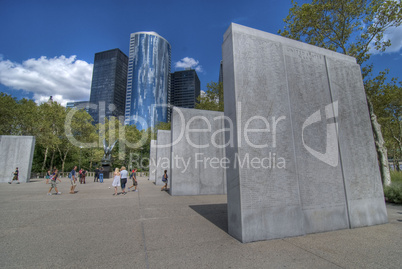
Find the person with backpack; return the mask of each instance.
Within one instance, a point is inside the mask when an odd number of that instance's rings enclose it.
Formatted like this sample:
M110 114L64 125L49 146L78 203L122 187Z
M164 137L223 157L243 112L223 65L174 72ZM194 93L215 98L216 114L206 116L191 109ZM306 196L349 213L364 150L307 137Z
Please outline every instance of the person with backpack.
M56 180L59 180L61 183L61 181L58 177L58 171L56 168L50 178L50 182L51 186L47 194L50 195L52 195L51 192L52 189L54 188L56 192L56 194L61 194L61 192L59 192L57 188L57 184ZM49 183L49 179L47 179L46 182L47 185Z
M69 176L71 184L70 190L70 194L75 194L75 188L77 184L76 183L77 179L76 178L76 172L77 166L74 166L73 170L69 173Z

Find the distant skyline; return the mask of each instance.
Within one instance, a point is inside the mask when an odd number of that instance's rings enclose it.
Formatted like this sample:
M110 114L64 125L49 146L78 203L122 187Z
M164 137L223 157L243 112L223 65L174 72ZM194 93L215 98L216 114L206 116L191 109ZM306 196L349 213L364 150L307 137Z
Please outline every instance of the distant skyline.
M18 98L30 98L39 103L47 101L50 96L64 105L68 102L89 100L93 65L95 53L117 48L129 56L130 33L144 31L154 31L163 37L171 44L172 50L171 72L192 68L196 70L201 82L201 90L206 90L206 84L212 81L218 82L223 35L232 22L275 34L284 27L283 19L288 15L291 1L270 0L230 1L225 0L173 1L151 0L147 1L109 0L54 1L46 0L31 1L25 0L14 1L10 0L0 0L0 84L0 91ZM375 69L374 76L380 71L389 68L391 77L399 77L402 81L402 26L389 31L386 35L392 42L392 46L384 53L374 55L371 59Z

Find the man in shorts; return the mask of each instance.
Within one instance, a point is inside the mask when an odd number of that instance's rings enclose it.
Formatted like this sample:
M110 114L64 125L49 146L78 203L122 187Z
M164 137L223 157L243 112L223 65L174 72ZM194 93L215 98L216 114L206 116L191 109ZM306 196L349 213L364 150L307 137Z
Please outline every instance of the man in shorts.
M132 172L131 177L133 180L133 185L127 189L130 190L133 186L134 188L133 192L134 190L134 192L138 191L137 188L138 183L136 177L136 173L137 169L133 169Z
M16 185L17 184L20 184L18 177L19 175L19 171L17 166L16 169L14 173L13 172L13 177L11 181L7 182L10 184L12 184L13 181L17 181Z
M71 181L70 194L74 194L75 192L75 188L77 184L76 183L77 179L76 181L76 172L77 166L74 166L73 170L69 173L71 173L70 183Z
M58 171L59 170L55 169L50 178L50 182L51 186L47 194L50 195L52 195L51 192L52 189L54 188L56 192L56 194L60 194L62 193L58 191L57 186L56 180L59 180L61 183L61 181L58 177ZM46 182L47 185L49 180L49 179L47 179Z

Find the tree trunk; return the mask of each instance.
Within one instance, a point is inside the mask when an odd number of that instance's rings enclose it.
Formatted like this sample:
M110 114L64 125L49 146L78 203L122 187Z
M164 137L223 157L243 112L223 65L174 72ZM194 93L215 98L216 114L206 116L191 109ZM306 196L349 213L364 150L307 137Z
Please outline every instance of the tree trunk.
M376 147L380 170L382 182L384 186L388 186L391 184L391 180L389 167L388 162L387 150L382 134L381 129L381 125L378 123L376 115L375 115L373 110L373 106L369 98L367 96L367 102L368 104L371 121L373 133L375 141L375 145Z
M50 166L50 171L52 171L53 167L53 163L55 154L55 150L53 149L51 161Z
M48 151L48 147L46 147L44 159L41 171L44 171L46 164L47 157Z

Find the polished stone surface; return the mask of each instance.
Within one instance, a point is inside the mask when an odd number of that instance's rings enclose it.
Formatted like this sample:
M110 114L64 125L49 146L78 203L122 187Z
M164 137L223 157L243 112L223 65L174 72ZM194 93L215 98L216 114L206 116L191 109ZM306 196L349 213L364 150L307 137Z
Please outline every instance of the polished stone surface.
M174 107L172 114L172 157L170 189L170 195L203 195L226 194L225 157L225 145L223 112Z
M223 75L225 114L233 123L233 131L226 131L226 141L233 140L232 145L226 148L226 155L230 160L231 165L227 172L228 211L229 233L242 242L247 242L293 236L383 223L387 223L387 218L371 128L360 70L354 58L233 23L224 35L223 52Z
M9 182L13 178L13 174L17 166L19 170L19 182L29 182L31 171L34 151L35 145L35 137L31 136L0 136L0 182Z
M153 182L155 182L156 176L156 140L151 140L150 149L150 155L149 172L149 180Z
M168 177L170 177L171 157L171 131L165 130L158 130L157 134L156 151L156 161L155 184L158 185L165 185L162 181L162 177L164 173L164 170L167 170Z

